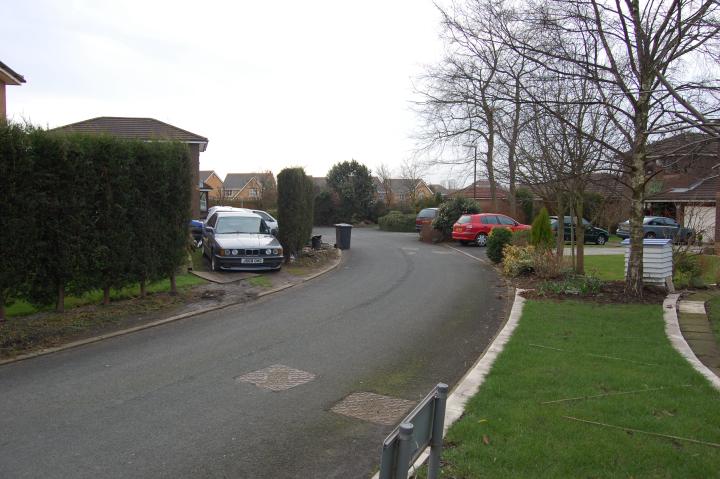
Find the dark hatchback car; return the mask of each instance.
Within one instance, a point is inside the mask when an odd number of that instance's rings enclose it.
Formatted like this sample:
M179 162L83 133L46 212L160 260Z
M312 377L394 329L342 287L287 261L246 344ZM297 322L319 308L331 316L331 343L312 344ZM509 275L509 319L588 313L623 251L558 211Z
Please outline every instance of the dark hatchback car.
M431 224L434 219L437 215L438 208L426 208L421 210L416 217L416 222L415 227L416 231L421 231L423 224Z
M671 238L675 242L689 242L694 234L693 230L689 228L681 227L674 219L666 217L646 216L643 220L643 232L644 238ZM630 237L630 229L629 220L619 224L616 234L621 238L625 239Z
M609 231L594 226L587 220L583 218L583 225L585 229L584 239L584 243L594 243L600 245L604 245L607 241L609 237ZM575 222L571 220L571 216L564 216L564 240L570 242L573 234L574 234L573 229ZM558 216L551 216L550 219L553 232L557 232L557 224Z

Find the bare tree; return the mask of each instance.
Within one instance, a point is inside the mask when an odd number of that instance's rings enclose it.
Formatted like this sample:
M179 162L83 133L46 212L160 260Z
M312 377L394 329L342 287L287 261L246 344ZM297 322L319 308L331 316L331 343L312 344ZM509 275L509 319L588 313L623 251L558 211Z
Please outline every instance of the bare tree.
M514 18L514 23L503 32L503 43L531 63L535 70L534 81L541 82L549 75L593 82L595 95L591 102L603 108L606 122L619 132L623 141L617 144L606 143L569 120L562 120L579 134L609 150L621 161L626 173L625 180L631 193L631 247L626 285L626 293L638 296L642 295L642 227L644 194L649 178L646 171L648 141L683 129L698 128L714 135L718 135L718 123L711 120L718 114L719 81L711 75L704 77L691 73L703 71L688 65L718 64L718 0L680 0L642 3L632 0L545 0L540 2L520 6ZM550 104L533 97L531 89L524 89L529 98L548 109ZM518 31L532 31L533 35L519 35ZM570 99L571 104L580 100Z
M394 204L394 195L392 187L392 175L393 177L392 169L387 165L382 163L375 168L375 173L377 177L380 184L384 191L385 197L384 199L385 203L388 207Z
M424 173L426 172L426 166L416 159L414 158L402 160L400 168L400 174L403 185L407 192L406 197L407 204L414 205L418 198L418 188L423 180Z

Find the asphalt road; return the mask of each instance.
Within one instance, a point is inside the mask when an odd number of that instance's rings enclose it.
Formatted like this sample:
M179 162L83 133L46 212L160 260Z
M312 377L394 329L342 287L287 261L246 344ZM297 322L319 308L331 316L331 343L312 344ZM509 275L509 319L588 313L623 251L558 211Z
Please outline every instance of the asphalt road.
M254 302L71 350L0 367L0 478L291 478L343 478L368 477L378 465L380 443L393 427L347 417L329 410L350 393L365 391L417 401L440 380L453 385L481 354L505 318L508 291L489 266L442 246L419 243L415 234L382 233L376 230L354 229L351 248L338 269L306 284ZM314 380L285 391L271 391L237 380L239 376L277 364L315 374Z

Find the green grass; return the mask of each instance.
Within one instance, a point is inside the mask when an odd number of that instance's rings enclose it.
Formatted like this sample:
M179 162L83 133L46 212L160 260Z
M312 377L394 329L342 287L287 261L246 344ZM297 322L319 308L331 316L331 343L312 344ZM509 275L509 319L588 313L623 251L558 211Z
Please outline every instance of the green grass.
M584 260L586 273L591 274L605 281L624 280L624 255L620 254L621 255L585 255Z
M272 281L266 276L256 276L248 279L247 282L248 284L253 287L268 288L272 287Z
M708 314L708 318L711 324L711 328L717 340L718 344L720 344L720 294L717 294L709 300L706 305L706 310Z
M661 305L603 305L575 302L528 301L518 329L495 364L479 392L469 403L462 419L452 426L446 438L443 477L464 478L546 477L551 478L586 477L717 477L720 466L720 449L692 443L619 430L568 420L564 416L720 444L720 395L673 350L665 336ZM669 389L548 404L542 402L562 399L662 387ZM601 358L592 354L624 359Z
M54 306L36 307L22 300L18 300L5 309L7 318L29 315L37 312L54 310ZM71 309L80 306L102 303L103 293L99 290L86 293L79 297L74 297L70 296L65 299L65 309ZM117 290L111 290L111 300L114 301L136 297L138 297L140 293L139 285L135 285ZM205 283L208 281L189 273L181 274L176 277L177 288L182 289L196 285ZM147 289L148 293L166 292L170 290L170 283L169 279L165 279L148 285Z

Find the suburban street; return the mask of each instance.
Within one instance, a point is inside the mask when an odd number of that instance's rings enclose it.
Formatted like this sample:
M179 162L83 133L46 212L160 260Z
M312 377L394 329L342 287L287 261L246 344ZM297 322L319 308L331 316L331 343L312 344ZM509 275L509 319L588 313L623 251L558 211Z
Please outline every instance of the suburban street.
M505 319L509 291L490 266L445 246L420 243L416 234L382 232L375 229L354 228L351 247L337 269L303 285L253 302L67 351L0 367L0 477L5 478L292 478L368 478L378 466L381 442L394 426L352 418L330 410L350 393L369 392L417 402L438 382L456 383L483 351ZM277 364L297 370L291 376L308 381L285 390L267 390L239 377ZM334 242L334 229L320 229L324 241ZM482 258L479 248L466 247L465 251Z

